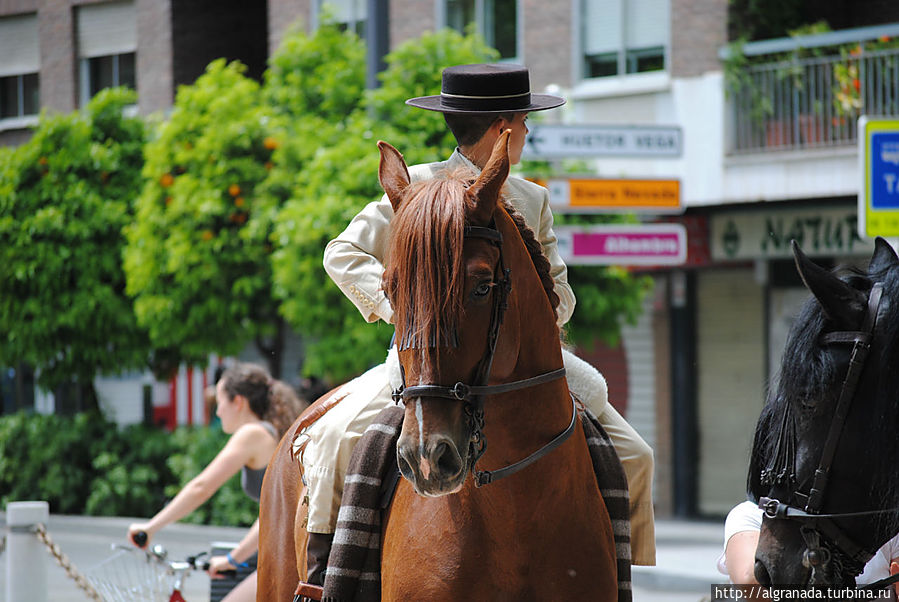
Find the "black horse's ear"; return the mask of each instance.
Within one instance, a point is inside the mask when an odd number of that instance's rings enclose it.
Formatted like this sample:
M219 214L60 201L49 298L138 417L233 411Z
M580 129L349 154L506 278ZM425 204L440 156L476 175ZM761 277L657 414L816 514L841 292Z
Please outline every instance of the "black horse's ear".
M495 211L502 187L509 173L510 168L509 151L509 141L511 130L504 130L497 139L492 150L491 155L478 178L469 189L469 193L475 198L476 208L472 215L472 222L478 225L487 225L491 220Z
M813 262L803 253L797 242L793 240L791 244L797 269L805 285L816 298L829 318L847 329L856 328L866 309L866 297L864 293L855 289L832 273Z
M384 141L379 141L378 146L380 153L379 174L379 180L395 212L398 211L403 192L410 182L410 178L407 167L402 155L395 147Z
M883 238L879 236L875 238L875 249L870 262L868 271L869 275L877 274L899 265L899 258L890 244Z

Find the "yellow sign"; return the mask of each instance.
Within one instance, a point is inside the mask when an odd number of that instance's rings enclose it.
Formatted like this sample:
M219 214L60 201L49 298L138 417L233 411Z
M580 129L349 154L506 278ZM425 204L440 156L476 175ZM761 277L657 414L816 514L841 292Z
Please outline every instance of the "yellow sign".
M676 213L681 211L680 186L679 180L629 179L614 179L586 178L584 179L553 179L548 181L547 186L550 191L550 199L553 209L561 211L582 212L621 211L655 213Z

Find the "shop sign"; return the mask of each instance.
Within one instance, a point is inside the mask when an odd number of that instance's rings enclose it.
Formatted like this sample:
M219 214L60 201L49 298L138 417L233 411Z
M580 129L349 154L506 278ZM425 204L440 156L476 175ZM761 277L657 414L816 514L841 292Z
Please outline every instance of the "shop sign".
M549 179L546 184L550 192L551 207L555 211L570 213L636 212L657 214L681 212L680 181L675 179L616 179L594 178Z
M554 228L558 241L558 249L563 260L570 265L681 265L686 261L687 247L686 228L680 223L657 224L566 226L558 226Z
M792 258L791 240L795 239L808 256L841 256L866 255L873 252L873 241L859 236L857 225L857 211L853 208L827 208L823 209L786 209L720 213L710 217L711 258L715 261Z

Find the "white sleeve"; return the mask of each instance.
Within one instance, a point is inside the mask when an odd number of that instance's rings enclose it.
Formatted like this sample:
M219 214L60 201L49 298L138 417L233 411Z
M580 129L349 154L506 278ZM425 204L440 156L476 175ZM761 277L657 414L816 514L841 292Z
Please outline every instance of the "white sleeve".
M727 515L724 528L724 542L721 555L718 557L717 566L718 570L721 574L728 575L725 559L724 551L731 537L740 532L753 531L760 531L763 515L763 511L754 503L749 501L745 501L733 508Z

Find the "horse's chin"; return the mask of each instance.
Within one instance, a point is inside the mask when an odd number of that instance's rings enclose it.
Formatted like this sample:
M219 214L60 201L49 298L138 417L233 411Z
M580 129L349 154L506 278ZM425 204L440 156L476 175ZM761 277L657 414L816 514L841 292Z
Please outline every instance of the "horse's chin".
M425 479L416 469L413 474L407 474L403 469L402 474L412 485L415 492L422 497L436 498L457 493L461 490L468 474L468 470L464 470L454 477L449 479Z

